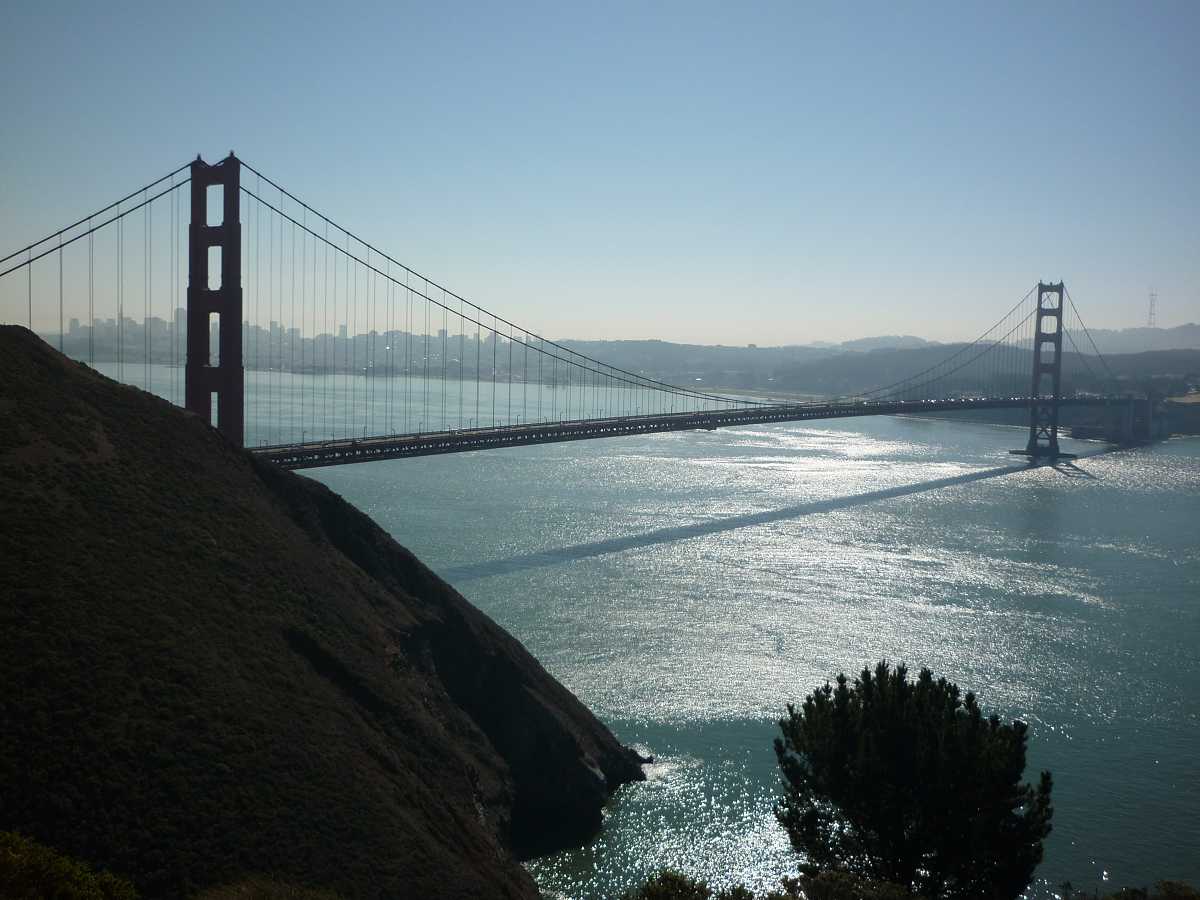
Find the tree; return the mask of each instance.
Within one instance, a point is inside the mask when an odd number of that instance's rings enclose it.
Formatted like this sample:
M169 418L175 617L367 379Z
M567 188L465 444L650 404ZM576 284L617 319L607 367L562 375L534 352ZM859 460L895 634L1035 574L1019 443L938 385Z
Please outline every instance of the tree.
M761 900L925 900L896 885L869 881L849 874L826 872L814 877L784 878L781 888L761 896ZM663 870L653 876L641 886L623 893L619 900L756 900L753 892L740 884L715 892L704 882L670 870Z
M775 745L786 794L775 810L795 849L807 858L804 872L840 871L877 881L892 882L928 898L985 898L1011 900L1025 891L1041 858L1052 815L1050 774L1044 771L1036 788L1020 782L1025 766L1027 726L1021 721L1003 725L997 717L984 718L971 692L962 698L958 687L924 669L912 683L903 664L892 669L885 660L850 683L844 674L808 695L799 710L790 704Z
M1101 898L1096 890L1090 893L1075 890L1069 882L1063 884L1060 888L1063 900L1200 900L1200 891L1183 882L1167 880L1158 882L1152 892L1146 889L1124 888L1114 893L1108 894Z
M14 832L0 832L0 896L12 900L44 900L49 897L58 900L137 900L137 892L128 881L106 872L95 872L85 864Z
M693 879L681 873L670 870L664 870L657 873L639 887L625 892L621 896L621 900L754 900L753 894L742 886L735 886L715 893L704 881Z

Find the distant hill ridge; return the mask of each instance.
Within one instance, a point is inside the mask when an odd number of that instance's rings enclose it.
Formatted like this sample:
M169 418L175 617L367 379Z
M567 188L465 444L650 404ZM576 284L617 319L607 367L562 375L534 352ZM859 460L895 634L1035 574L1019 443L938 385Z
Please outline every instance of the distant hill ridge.
M564 339L559 342L582 352L608 353L630 351L652 354L738 354L745 351L756 351L761 354L801 356L827 356L842 352L868 351L879 349L911 349L933 346L949 346L946 342L931 340L912 335L880 335L835 342L819 341L782 345L743 345L677 343L658 339L584 340ZM1160 350L1200 349L1200 324L1188 323L1170 328L1135 327L1117 330L1089 329L1101 353L1135 353ZM601 361L611 362L607 357L600 356Z
M1090 329L1090 335L1102 353L1140 353L1150 351L1200 349L1200 324L1188 323L1183 325L1167 328L1136 327L1118 330Z
M147 393L117 384L59 355L23 328L0 327L0 735L0 831L14 830L134 881L147 897L174 897L257 873L354 897L537 899L537 888L516 859L579 843L600 827L602 803L619 784L642 777L639 760L510 636L363 515L320 484L258 462L192 416Z
M844 351L868 351L882 349L911 349L939 344L935 341L929 341L919 337L908 335L891 335L856 339L842 342L839 346Z
M787 346L777 347L688 345L658 341L564 342L568 347L604 362L674 384L723 390L815 396L844 395L888 385L944 361L966 343L934 343L911 335L860 339L836 346ZM1125 378L1187 376L1200 370L1200 326L1191 325L1154 330L1158 344L1194 343L1195 347L1119 352L1110 351L1104 332L1091 332L1114 375ZM1064 349L1064 369L1074 389L1105 390L1111 386L1085 376L1090 368L1100 374L1105 370L1096 364L1090 343L1081 341ZM990 360L962 371L951 389L972 392L996 387L986 383ZM1006 387L1016 393L1028 390L1023 373Z

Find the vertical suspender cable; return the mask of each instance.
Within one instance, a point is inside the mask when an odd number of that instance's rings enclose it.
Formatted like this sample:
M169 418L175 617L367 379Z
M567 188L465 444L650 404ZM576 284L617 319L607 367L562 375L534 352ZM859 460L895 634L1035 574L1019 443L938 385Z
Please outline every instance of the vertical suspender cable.
M349 419L347 423L347 434L351 426L356 426L357 418L357 385L356 380L358 371L356 333L357 321L357 268L353 266L350 254L350 239L347 233L346 240L346 251L348 315L348 326L347 333L349 342L348 353L348 371L350 394ZM353 280L350 279L353 270Z
M284 344L285 326L283 314L284 308L283 292L285 288L284 271L284 261L286 257L285 237L284 233L285 221L282 216L276 216L279 220L279 261L277 343L275 397L273 407L275 425L273 443L280 443L284 442L283 426L284 389L285 385L283 368L284 362ZM279 208L283 209L283 197L281 192Z
M445 294L443 290L443 320L441 332L442 344L441 350L442 368L442 374L440 387L441 403L441 431L448 431L446 422L447 364L448 316L448 312L445 302Z
M406 314L405 339L406 346L405 363L404 417L405 433L411 433L409 419L409 415L411 403L411 384L412 306L412 292L409 283L409 274L406 270L405 279Z
M239 227L239 236L241 256L240 260L239 285L243 291L242 320L237 323L240 339L242 367L244 371L249 357L250 326L246 296L247 286L249 282L251 244L249 228ZM243 425L245 428L246 420L245 381L243 373ZM239 197L239 211L241 207L241 201Z
M309 378L306 374L304 362L304 347L305 321L307 314L307 302L308 298L307 283L307 247L308 243L307 218L306 208L303 212L304 222L304 232L301 236L302 259L301 264L301 328L299 332L301 356L300 366L301 410L300 424L301 428L301 443L306 439L306 416ZM308 419L308 424L312 425L310 413ZM314 280L315 278L315 254L314 256ZM316 329L310 329L314 335Z
M145 249L146 285L145 312L145 372L146 390L151 392L151 368L153 348L152 342L153 276L153 244L152 237L153 231L152 208L152 203L145 206L146 251Z
M58 281L59 287L59 347L60 353L64 353L64 327L63 304L63 273L62 238L60 233L58 240L59 242L58 254L59 272L59 277Z
M346 240L347 289L349 308L348 334L350 359L348 365L350 380L350 417L348 427L357 425L357 377L358 373L357 356L357 267L353 266L350 254L350 239L348 234ZM353 280L350 279L353 271Z
M117 242L118 246L117 259L117 308L118 312L117 329L117 359L118 381L124 382L124 319L123 310L124 288L124 255L123 228L124 218L119 218L118 223L118 229Z
M174 175L171 179L172 190L169 199L169 224L168 228L169 250L169 280L168 301L170 305L168 327L168 333L171 343L169 354L171 369L171 403L178 403L178 396L176 346L176 332L178 323L175 311L176 305L175 287L177 275L177 260L175 255L177 222L176 215L176 204L177 192L174 188Z
M254 433L257 438L261 433L261 376L262 372L260 346L261 342L261 311L260 307L261 287L261 219L262 213L261 204L256 198L261 195L261 176L258 180L255 202L248 209L248 213L253 213L255 245L254 254L254 283L253 314L254 356L253 365L254 375L251 381L254 387Z
M95 363L94 354L94 338L95 326L94 303L94 248L93 235L89 233L88 240L88 301L89 317L88 321L89 327L88 331L89 337L88 353L89 365L94 368ZM91 228L91 219L88 223L89 232Z
M422 342L423 353L422 366L422 385L421 406L419 412L419 424L418 431L433 431L433 421L432 410L429 398L430 384L430 353L431 344L430 339L431 313L429 295L430 291L428 281L424 279L422 294L424 298L424 320Z
M318 355L322 334L322 328L318 318L318 278L319 258L317 240L314 234L313 239L312 302L312 342L311 365L313 382L311 386L312 402L312 408L310 418L314 440L324 439L325 435L319 426L318 409L318 391L319 385L323 385L324 375L322 368L318 362Z
M171 195L172 204L171 233L171 316L170 331L172 342L171 356L172 360L172 402L180 405L179 376L179 361L180 319L178 314L179 304L179 284L181 276L181 270L179 258L179 233L180 229L179 202L180 191L174 188Z
M343 322L348 321L349 302L348 283L345 298L345 311L339 314L338 307L341 281L338 274L339 262L349 267L349 260L343 260L339 248L335 247L333 254L333 327L336 331L336 339L334 345L334 363L335 377L331 399L333 424L336 436L345 438L348 432L345 422L348 407L346 395L346 381L349 364L350 349L343 334L348 334L348 326Z
M329 398L330 378L329 355L331 336L329 332L330 327L329 310L329 264L328 222L324 224L325 239L323 245L322 281L323 313L322 318L323 328L321 377L322 397L322 440L327 440L334 436L330 431L329 412Z
M275 286L274 227L275 218L268 218L268 234L269 242L268 265L268 321L266 373L267 377L267 407L266 414L267 424L266 429L267 443L273 443L273 436L271 427L273 399L273 330L276 326L274 308Z
M476 321L475 334L476 360L476 383L474 411L474 424L477 428L482 426L482 422L480 402L480 382L481 360L481 333L482 327L481 322Z
M264 401L264 389L269 377L269 361L265 366L262 357L263 327L261 287L262 283L262 257L261 248L263 204L257 200L252 208L255 215L255 285L254 316L255 351L254 362L255 376L253 381L255 388L255 432L260 444L266 443L262 405ZM268 257L268 292L270 283L270 261Z
M296 225L293 221L292 226L292 319L289 323L288 336L288 349L292 358L288 365L288 380L295 391L296 377L296 337L304 338L304 301L300 301L300 321L296 320ZM304 380L300 381L300 441L304 440ZM304 263L300 263L300 287L304 289ZM300 345L300 354L304 353L304 344ZM302 237L299 244L304 244ZM293 433L292 442L296 439ZM289 396L293 392L288 390Z
M367 247L367 263L363 268L364 281L363 298L365 306L363 326L364 330L364 359L362 369L364 379L363 386L363 395L364 403L362 423L363 427L363 436L367 435L372 419L370 411L374 401L374 384L372 376L374 365L374 329L373 325L375 281L370 262L371 250Z
M429 406L429 350L430 302L428 298L429 290L428 282L426 279L423 292L426 296L425 303L425 317L423 341L423 374L421 420L420 430L426 430L426 423L432 431L432 415Z
M148 277L148 255L147 251L149 230L148 223L148 207L143 207L143 276L142 280L143 294L143 338L142 342L143 362L143 389L149 391L149 369L147 343L149 328L149 300Z
M394 286L390 274L390 258L386 264L387 278L386 282L387 296L387 325L386 346L388 355L387 372L387 379L385 395L386 417L385 429L388 434L394 434L392 424L393 368L394 330L393 316Z
M493 365L491 373L492 395L492 427L496 427L496 385L497 363L497 353L498 337L496 328L497 322L497 317L493 314L492 338L493 350Z
M460 308L459 312L460 324L459 372L459 430L463 428L464 423L463 419L464 413L463 407L464 403L464 385L463 381L465 348L465 324L463 300L460 297Z

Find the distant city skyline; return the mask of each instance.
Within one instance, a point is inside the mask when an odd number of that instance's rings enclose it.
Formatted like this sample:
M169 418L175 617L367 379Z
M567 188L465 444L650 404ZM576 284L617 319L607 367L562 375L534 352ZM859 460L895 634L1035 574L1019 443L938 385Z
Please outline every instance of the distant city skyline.
M1145 325L1151 287L1161 328L1200 320L1200 62L1194 48L1200 5L1183 3L899 7L877 4L848 10L781 4L619 4L601 9L551 4L331 8L314 4L210 7L203 16L169 5L24 7L9 11L0 47L0 97L12 125L0 150L0 254L18 248L202 152L212 162L233 149L321 210L471 300L549 338L781 345L907 333L939 341L969 340L986 328L1038 280L1065 279L1089 326L1115 329ZM0 320L24 321L24 285L0 284ZM114 300L107 284L96 293L100 307Z
M430 358L442 359L440 348L444 342L448 359L457 347L492 346L522 346L526 334L519 332L510 338L504 331L432 328L428 331L386 326L356 330L352 336L344 322L325 328L303 328L272 320L259 326L246 319L240 324L246 368L269 368L279 365L288 371L367 369L375 358L388 360L380 365L401 364L408 353L415 359L424 352L418 342L429 340ZM170 319L155 315L145 318L130 316L93 318L92 325L76 316L64 317L62 339L57 329L36 329L47 342L64 349L68 355L80 360L117 361L118 347L130 362L144 362L148 356L155 363L183 364L186 358L186 308L178 307ZM588 340L528 335L530 348L541 347L551 356L559 345L562 356L603 354L600 349L606 344L687 346L748 351L815 350L856 352L929 346L957 346L959 342L930 341L918 335L874 335L841 342L818 341L805 344L691 344L659 339L611 339ZM1118 354L1170 349L1200 349L1200 323L1187 323L1181 326L1136 326L1121 330L1088 329L1102 353ZM216 323L210 323L210 349L215 365L219 331ZM351 348L363 345L361 365L350 366ZM413 342L409 347L387 345L407 338ZM628 365L618 360L599 359L601 363Z

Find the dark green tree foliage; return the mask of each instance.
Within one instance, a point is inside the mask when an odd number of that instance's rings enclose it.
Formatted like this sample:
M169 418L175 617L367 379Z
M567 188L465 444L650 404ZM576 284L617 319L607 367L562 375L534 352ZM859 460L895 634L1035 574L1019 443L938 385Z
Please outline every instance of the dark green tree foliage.
M262 876L256 876L238 882L234 884L207 889L197 896L194 900L341 900L339 895L327 891L307 888L279 882Z
M781 888L761 896L761 900L925 900L896 885L870 881L842 872L825 872L818 875L784 879ZM662 870L638 888L624 892L619 900L756 900L753 892L741 885L732 886L716 893L704 882L670 870Z
M1087 892L1074 889L1069 882L1061 886L1063 900L1200 900L1200 891L1183 882L1169 880L1157 882L1153 890L1141 888L1124 888L1114 893L1106 894L1102 899L1098 892Z
M984 718L971 692L962 697L957 686L923 668L915 681L909 681L906 667L879 663L873 673L867 669L851 684L844 674L810 694L799 709L790 704L775 745L786 795L775 811L797 851L806 856L809 874L836 869L877 881L896 883L929 898L1015 899L1026 889L1041 858L1052 815L1050 773L1043 772L1037 788L1022 783L1027 741L1025 723L1002 724L996 716Z
M0 896L9 900L137 900L138 895L130 883L107 872L97 872L80 862L13 832L0 832Z
M782 892L774 892L766 896L765 900L926 900L921 897L910 893L904 888L894 884L869 880L843 872L823 872L814 876L801 876L797 879L785 878Z
M753 894L741 885L717 892L713 891L704 881L695 879L671 870L661 870L639 887L625 892L621 896L620 900L754 900Z

